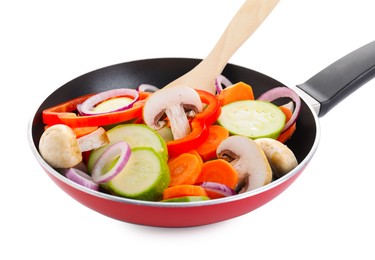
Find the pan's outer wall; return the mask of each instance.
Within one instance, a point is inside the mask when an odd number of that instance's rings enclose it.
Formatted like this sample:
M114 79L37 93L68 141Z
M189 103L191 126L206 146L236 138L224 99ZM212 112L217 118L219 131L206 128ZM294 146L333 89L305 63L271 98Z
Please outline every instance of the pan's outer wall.
M76 200L82 204L108 217L122 221L134 224L159 227L190 227L211 224L237 217L250 212L265 204L280 194L294 182L303 171L304 167L286 181L279 184L268 190L249 196L239 199L221 203L215 203L204 206L200 205L184 207L171 207L149 206L133 203L126 203L116 200L109 200L105 198L96 196L81 190L77 189L58 178L47 170L46 171L49 176L59 187Z

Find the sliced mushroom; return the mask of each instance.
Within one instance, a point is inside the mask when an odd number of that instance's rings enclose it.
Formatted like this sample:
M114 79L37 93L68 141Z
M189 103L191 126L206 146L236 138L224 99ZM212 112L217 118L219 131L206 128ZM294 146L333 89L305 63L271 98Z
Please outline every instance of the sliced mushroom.
M57 124L46 129L42 135L39 144L39 150L42 156L52 167L59 168L67 168L74 167L82 161L82 152L95 149L109 143L109 140L105 130L101 127L89 134L81 137L77 139L74 132L69 126L62 124Z
M180 85L182 86L175 86L163 89L156 92L149 97L145 103L143 110L143 118L146 124L155 130L162 128L165 124L165 116L169 120L174 140L182 138L189 134L191 131L187 115L195 114L201 112L203 109L203 105L197 92L192 88Z
M299 164L293 152L284 144L274 139L268 138L260 138L255 140L255 141L264 152L273 170L275 177L281 177L283 176L295 168Z
M230 136L221 143L217 149L217 157L223 159L231 163L239 175L239 181L236 188L240 193L261 187L271 182L272 178L272 170L264 153L256 143L252 139L242 136Z
M94 131L77 139L80 147L81 152L89 151L97 148L107 144L109 143L109 139L104 128L100 127L99 127Z

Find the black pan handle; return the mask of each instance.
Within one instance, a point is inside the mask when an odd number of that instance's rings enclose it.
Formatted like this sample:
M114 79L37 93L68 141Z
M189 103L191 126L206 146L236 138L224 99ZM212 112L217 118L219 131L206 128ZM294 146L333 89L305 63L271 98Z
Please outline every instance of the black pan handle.
M317 116L321 117L345 98L374 77L375 77L375 41L370 43L350 53L332 64L315 75L304 83L297 85L297 86L319 102L321 105Z

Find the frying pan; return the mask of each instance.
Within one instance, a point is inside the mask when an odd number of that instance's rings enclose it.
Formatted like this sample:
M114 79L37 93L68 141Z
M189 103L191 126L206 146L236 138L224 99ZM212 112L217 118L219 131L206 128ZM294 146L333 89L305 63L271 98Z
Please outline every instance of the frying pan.
M321 71L304 83L296 86L295 91L300 94L302 105L299 117L297 121L297 130L291 139L286 143L295 154L299 163L297 167L289 173L265 186L255 190L230 197L198 202L174 203L150 202L123 198L91 190L74 183L69 180L47 164L40 155L37 147L44 128L42 121L42 110L81 95L98 92L121 87L135 88L143 83L151 84L160 87L164 86L196 66L202 60L185 58L163 58L140 60L113 65L90 72L74 79L57 89L44 100L37 110L29 125L28 134L31 149L37 160L48 175L59 187L72 197L84 205L106 216L126 222L142 225L165 227L183 227L204 225L230 219L247 213L265 204L280 194L298 178L313 156L318 146L320 136L319 117L323 116L332 108L350 94L375 76L375 41L352 52ZM272 88L285 85L273 78L256 71L233 64L227 64L222 74L233 82L244 81L253 87L255 97Z

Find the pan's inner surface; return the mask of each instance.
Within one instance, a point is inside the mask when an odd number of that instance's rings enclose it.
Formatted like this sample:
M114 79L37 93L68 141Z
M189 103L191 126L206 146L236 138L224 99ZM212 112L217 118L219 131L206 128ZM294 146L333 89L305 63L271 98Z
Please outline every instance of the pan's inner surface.
M44 109L84 94L93 93L116 88L135 88L143 83L152 84L160 88L191 69L201 61L197 59L169 58L160 59L142 60L119 64L103 68L83 75L67 83L52 93L41 105L35 115L32 127L32 134L35 147L37 147L40 138L43 132L43 126L41 114ZM286 143L290 147L300 162L308 155L313 146L317 131L317 127L314 116L306 104L303 101L301 111L297 124L297 129L293 137ZM241 67L236 65L228 64L223 72L224 76L234 83L240 81L246 82L252 86L256 98L267 90L276 87L283 86L283 84L270 77L252 70Z

